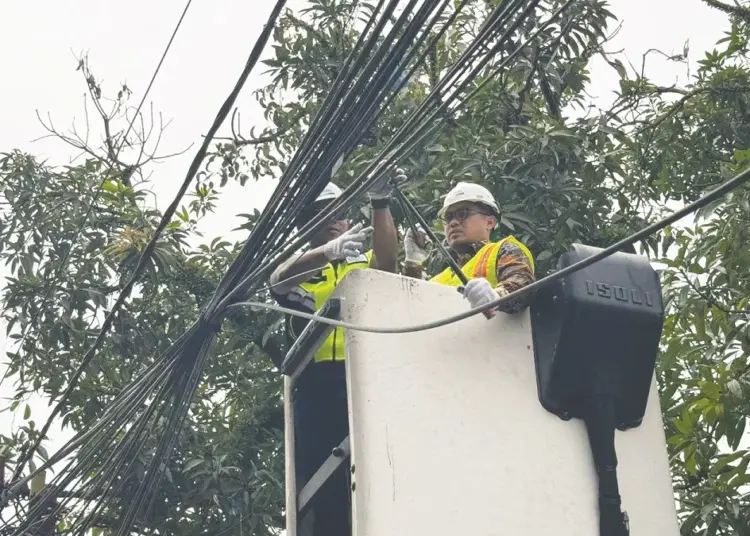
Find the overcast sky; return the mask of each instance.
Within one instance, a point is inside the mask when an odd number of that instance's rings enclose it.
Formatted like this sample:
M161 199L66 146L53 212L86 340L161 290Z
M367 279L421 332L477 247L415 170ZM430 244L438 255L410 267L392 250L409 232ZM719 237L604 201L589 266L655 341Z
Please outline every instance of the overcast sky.
M0 92L0 152L19 148L59 164L67 164L76 152L58 140L32 141L46 133L36 119L36 110L51 116L57 126L66 127L83 116L82 97L85 91L75 57L87 51L92 69L103 84L105 94L115 92L123 81L132 89L134 104L140 99L187 0L131 0L125 3L100 0L23 0L2 2L0 9L0 55L2 68ZM163 139L162 150L169 154L194 144L191 151L153 168L154 187L161 209L167 204L183 179L192 156L224 99L232 88L275 2L268 0L194 0L149 98L155 109L172 122ZM634 64L640 65L642 55L649 49L659 49L668 54L681 53L685 42L689 40L693 65L729 26L726 17L697 0L610 0L611 8L623 24L620 32L607 49L624 51ZM235 214L262 207L273 189L272 179L240 188L235 186L223 197L216 215L203 227L209 238L236 226ZM598 102L607 103L617 87L617 75L600 60L593 65L592 84L587 91ZM656 55L650 55L646 74L663 86L685 80L685 66L673 64ZM264 84L262 77L252 75L238 102L245 127L262 123L262 113L251 92ZM37 402L33 404L35 421L44 422L50 408ZM5 429L11 418L6 414L0 415L0 429ZM0 396L11 396L11 385L1 385ZM301 5L304 0L292 0L289 5Z

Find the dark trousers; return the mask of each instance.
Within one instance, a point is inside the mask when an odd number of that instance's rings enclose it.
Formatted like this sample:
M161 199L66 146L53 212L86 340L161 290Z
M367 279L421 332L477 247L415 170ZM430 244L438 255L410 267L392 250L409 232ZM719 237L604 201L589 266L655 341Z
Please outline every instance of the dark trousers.
M295 440L297 490L298 493L333 451L348 435L348 422L346 388L343 363L313 363L301 379L294 394ZM350 500L348 463L320 489L312 503L313 517L313 536L350 536Z

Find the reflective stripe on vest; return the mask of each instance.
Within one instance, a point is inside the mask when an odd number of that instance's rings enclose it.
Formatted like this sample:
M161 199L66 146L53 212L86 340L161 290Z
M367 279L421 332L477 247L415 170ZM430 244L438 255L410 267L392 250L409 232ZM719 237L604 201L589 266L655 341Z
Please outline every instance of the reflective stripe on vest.
M326 264L318 277L313 278L313 282L305 282L299 285L305 291L314 296L315 306L316 311L320 309L333 292L345 275L354 270L369 268L373 254L371 250L358 257L346 259L338 262L335 269L331 263ZM340 328L335 328L329 335L315 354L315 362L345 360L344 331Z
M529 261L533 271L534 268L534 261L531 253L526 246L512 236L509 236L495 243L491 242L485 245L462 267L462 271L468 279L472 279L482 277L487 279L494 289L498 284L497 275L497 259L498 253L503 244L507 242L511 243L519 247ZM462 284L461 280L455 275L450 267L429 280L431 282L451 286L458 286Z

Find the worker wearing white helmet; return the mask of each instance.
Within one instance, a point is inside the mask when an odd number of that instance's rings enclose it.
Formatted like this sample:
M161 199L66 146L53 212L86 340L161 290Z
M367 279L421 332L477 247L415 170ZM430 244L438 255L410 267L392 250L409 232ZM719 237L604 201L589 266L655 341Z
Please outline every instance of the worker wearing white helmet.
M500 212L497 202L491 193L484 187L475 183L460 182L446 195L443 206L437 215L442 219L448 244L456 255L463 272L469 280L462 291L472 308L480 306L534 282L534 259L528 248L514 237L508 236L496 242L491 242L491 233L495 229ZM422 233L416 238L410 229L405 236L405 259L404 274L422 278L422 266L428 255L426 238ZM448 267L442 272L431 278L431 282L458 287L462 282ZM515 313L525 308L527 300L521 299L505 303L499 309L508 313Z
M397 271L398 237L389 207L390 193L388 183L384 181L369 193L371 208L371 226L366 228L360 223L350 227L349 221L343 217L332 218L309 239L309 251L294 255L274 271L270 279L272 295L283 305L307 312L315 312L324 304L342 278L353 269L372 268L392 272ZM329 182L310 208L302 212L297 219L301 226L311 220L342 195L342 189L333 183ZM344 358L344 337L341 329L335 329L315 355L315 362L341 362ZM292 339L296 338L308 321L295 316L291 321ZM370 232L372 236L372 250L365 250L364 246ZM404 180L405 176L400 171L399 180Z
M389 209L390 187L384 181L369 193L371 208L371 227L363 229L362 223L351 226L344 217L332 218L310 239L308 251L294 256L276 270L271 277L271 293L280 305L306 312L315 312L324 304L341 280L351 271L370 268L396 273L398 262L398 235ZM338 328L333 330L315 354L314 361L297 383L294 398L297 479L300 489L348 434L348 420L344 360L344 331ZM313 506L313 536L349 535L349 492L346 474L342 472L319 493ZM300 226L307 223L342 195L342 189L330 182L310 208L299 215ZM307 320L296 317L286 317L286 325L289 342L295 340L307 324ZM372 232L372 249L365 249L365 241ZM401 171L396 178L406 180Z

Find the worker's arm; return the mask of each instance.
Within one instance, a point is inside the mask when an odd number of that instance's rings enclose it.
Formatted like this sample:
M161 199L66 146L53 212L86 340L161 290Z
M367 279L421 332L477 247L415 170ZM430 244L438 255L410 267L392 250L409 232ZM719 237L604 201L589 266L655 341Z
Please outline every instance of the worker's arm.
M274 293L284 295L289 293L291 289L310 279L315 273L315 268L322 268L325 264L329 262L322 251L322 246L301 254L294 255L274 270L270 277L270 282L271 289Z
M498 253L496 269L498 284L495 289L498 295L502 297L534 282L535 278L530 259L519 246L510 242L504 242ZM511 314L524 310L529 305L530 294L514 299L499 306L498 310Z
M400 168L396 168L394 177L390 180L386 174L379 179L368 192L372 207L371 216L372 225L374 229L373 240L373 257L371 261L371 267L384 271L394 273L398 272L398 235L389 206L393 189L405 186L408 181L405 171Z
M315 270L324 266L330 261L359 256L363 249L364 241L372 228L362 229L362 224L357 224L345 233L323 245L291 258L277 268L270 277L270 284L274 293L281 294L287 294L291 289L308 280L316 274Z
M372 199L373 252L372 267L384 271L394 273L397 271L398 248L398 237L395 225L389 208L387 199Z

